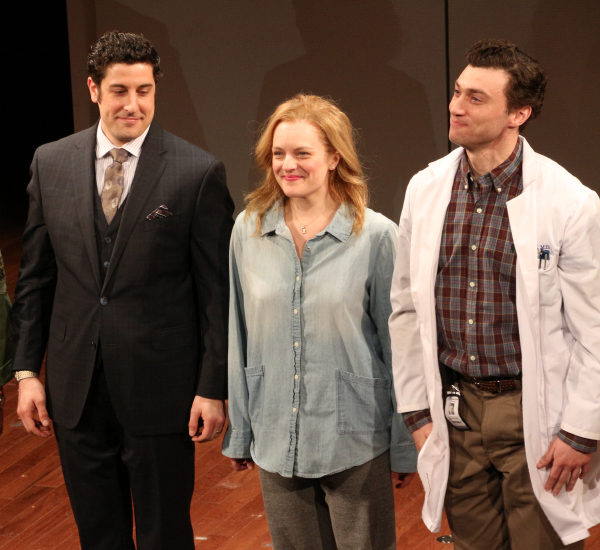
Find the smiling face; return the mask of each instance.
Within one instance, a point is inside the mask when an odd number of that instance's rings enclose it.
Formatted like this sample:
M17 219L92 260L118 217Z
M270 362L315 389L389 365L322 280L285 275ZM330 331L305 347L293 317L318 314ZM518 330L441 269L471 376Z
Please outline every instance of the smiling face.
M99 86L89 77L88 84L92 101L98 104L103 132L114 145L121 146L143 134L153 120L155 105L155 84L152 65L145 63L128 64L122 63L115 63L108 67L104 77Z
M527 107L507 113L507 101L505 92L509 79L507 72L501 69L473 67L469 64L457 80L455 86L454 94L449 106L450 116L449 140L463 147L468 151L472 152L494 146L506 140L512 140L519 127L528 117L531 109Z
M276 128L273 135L272 156L272 168L277 181L287 197L291 199L308 199L315 202L325 201L329 192L329 172L335 168L340 160L340 156L338 152L332 154L328 152L319 130L307 121L300 120L292 123L282 122Z

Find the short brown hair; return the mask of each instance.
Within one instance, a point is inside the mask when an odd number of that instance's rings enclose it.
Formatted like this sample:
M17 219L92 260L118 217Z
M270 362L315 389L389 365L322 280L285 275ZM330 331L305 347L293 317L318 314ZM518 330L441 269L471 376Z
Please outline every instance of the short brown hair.
M318 130L329 153L339 152L340 160L335 169L330 171L329 190L334 199L349 207L350 214L354 217L353 232L359 234L363 226L365 209L368 203L368 191L365 177L356 150L355 132L346 114L341 111L333 101L314 95L298 94L293 98L280 104L265 123L255 149L255 159L257 167L263 173L263 178L258 188L246 196L247 209L246 214L257 212L257 225L255 234L259 234L265 213L278 201L285 201L285 196L275 177L272 167L272 155L273 137L276 127L283 122L291 123L305 120Z
M543 105L547 78L545 73L536 60L523 52L514 44L506 40L498 39L485 39L477 42L465 52L468 64L474 67L501 69L508 73L509 80L505 93L507 100L507 108L508 112L527 106L531 107L531 115L519 128L523 129L532 120L540 114Z
M160 68L160 58L151 42L140 34L124 33L117 31L111 31L104 34L96 43L91 46L87 60L88 74L98 86L103 79L109 66L115 63L123 63L127 64L146 63L152 66L155 83L162 75Z

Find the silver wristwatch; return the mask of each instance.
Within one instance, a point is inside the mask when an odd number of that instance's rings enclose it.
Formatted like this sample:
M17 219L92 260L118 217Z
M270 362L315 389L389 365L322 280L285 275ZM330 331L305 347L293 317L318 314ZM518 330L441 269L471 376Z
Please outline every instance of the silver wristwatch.
M29 378L33 378L33 377L37 378L39 377L39 373L33 371L29 371L24 370L20 371L15 371L14 375L17 382L19 382L24 379Z

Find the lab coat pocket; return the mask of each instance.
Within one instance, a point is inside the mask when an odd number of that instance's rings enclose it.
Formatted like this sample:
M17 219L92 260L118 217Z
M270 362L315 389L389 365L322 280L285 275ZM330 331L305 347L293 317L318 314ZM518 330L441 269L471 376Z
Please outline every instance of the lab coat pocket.
M566 379L569 365L572 346L557 354L543 356L542 359L544 367L543 374L545 378L544 383L546 422L547 428L551 429L561 424L564 405Z
M560 285L557 268L557 254L551 254L548 260L544 260L538 261L539 291L539 300L541 306L550 307L560 303L561 298L560 289Z
M245 369L246 383L248 391L248 412L250 419L253 424L260 424L262 420L264 404L264 395L265 391L264 386L264 375L265 365L258 365L260 366L250 367Z
M337 433L342 435L349 434L372 434L389 430L391 426L392 413L391 386L391 381L384 378L369 378L336 369L337 389Z

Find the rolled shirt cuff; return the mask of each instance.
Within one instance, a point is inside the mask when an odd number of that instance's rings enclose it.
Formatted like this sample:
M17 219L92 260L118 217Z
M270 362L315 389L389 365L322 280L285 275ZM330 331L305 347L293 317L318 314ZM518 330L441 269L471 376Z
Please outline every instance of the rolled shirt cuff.
M419 411L411 411L413 412L402 413L403 419L407 429L411 434L420 428L432 422L432 418L430 413L430 409L426 409Z
M576 450L585 454L589 454L597 450L597 441L595 440L585 438L569 433L564 430L560 430L558 434L558 438Z

